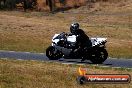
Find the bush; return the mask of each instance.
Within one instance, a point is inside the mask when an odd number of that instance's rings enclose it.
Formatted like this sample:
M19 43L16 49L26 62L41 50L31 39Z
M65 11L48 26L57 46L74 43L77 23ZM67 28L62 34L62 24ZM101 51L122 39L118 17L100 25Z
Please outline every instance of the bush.
M11 10L15 8L16 6L16 0L6 0L5 5L6 8Z
M4 9L4 1L0 1L0 9Z

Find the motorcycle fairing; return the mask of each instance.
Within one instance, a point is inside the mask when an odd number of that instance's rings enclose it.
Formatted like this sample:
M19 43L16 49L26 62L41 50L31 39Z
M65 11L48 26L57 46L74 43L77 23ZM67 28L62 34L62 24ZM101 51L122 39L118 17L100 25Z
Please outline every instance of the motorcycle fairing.
M75 43L76 41L76 36L74 35L70 35L72 36L68 36L67 39L68 42Z
M106 38L91 38L92 46L101 45L103 42L108 42L106 40L108 39Z

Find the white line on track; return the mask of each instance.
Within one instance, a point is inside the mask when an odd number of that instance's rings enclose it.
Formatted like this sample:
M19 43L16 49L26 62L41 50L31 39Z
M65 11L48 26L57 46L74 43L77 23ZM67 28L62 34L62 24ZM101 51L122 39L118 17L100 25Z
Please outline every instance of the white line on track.
M80 66L84 66L86 64L82 64L70 63L63 63L61 64L71 65L69 64L74 64ZM112 66L104 66L97 64L95 65L91 65L94 66L98 66L104 68L108 68ZM114 68L116 68L119 69L124 67L111 67ZM132 70L132 68L126 68L124 69L128 69Z
M38 53L32 52L28 52L16 51L10 51L4 50L0 50L0 52L11 52L18 53L22 53L35 54L46 54L44 53Z

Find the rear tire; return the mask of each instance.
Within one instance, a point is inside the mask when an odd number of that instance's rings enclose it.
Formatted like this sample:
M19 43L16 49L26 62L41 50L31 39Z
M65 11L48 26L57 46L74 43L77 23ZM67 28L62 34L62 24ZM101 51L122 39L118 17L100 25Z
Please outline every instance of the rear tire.
M57 60L61 58L62 57L62 53L60 51L56 51L55 53L55 48L53 46L49 46L46 50L46 56L51 60Z
M90 61L94 64L101 64L107 59L108 55L107 50L103 48L100 48L98 49L93 53L91 59L90 57Z

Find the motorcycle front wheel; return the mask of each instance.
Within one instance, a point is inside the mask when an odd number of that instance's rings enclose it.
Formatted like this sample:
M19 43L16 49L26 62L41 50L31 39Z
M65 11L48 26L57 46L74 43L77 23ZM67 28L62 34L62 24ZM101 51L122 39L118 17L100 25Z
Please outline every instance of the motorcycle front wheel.
M49 46L46 50L46 56L51 60L57 60L61 58L62 57L62 53L61 52L57 50L56 52L55 49L53 46Z
M108 55L108 54L107 50L103 48L100 48L96 50L95 51L92 55L90 59L90 61L94 64L101 64L107 59Z

